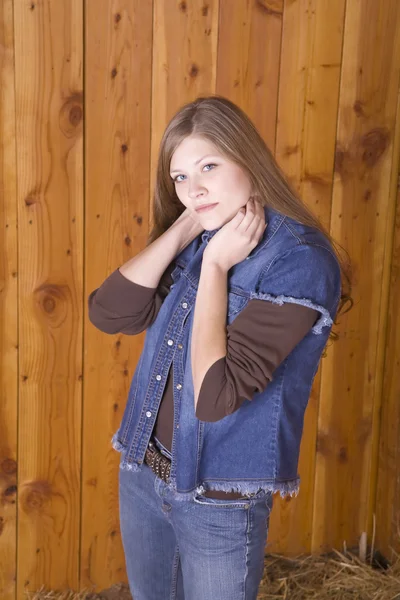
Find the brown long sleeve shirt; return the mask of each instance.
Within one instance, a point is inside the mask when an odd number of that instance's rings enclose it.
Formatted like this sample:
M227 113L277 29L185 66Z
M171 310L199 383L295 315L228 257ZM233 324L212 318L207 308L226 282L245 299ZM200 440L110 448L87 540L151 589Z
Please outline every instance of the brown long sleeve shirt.
M245 400L251 400L256 393L262 391L272 379L274 371L309 331L318 317L318 312L308 307L287 303L280 305L262 300L252 299L227 329L227 355L214 363L205 374L200 390L195 414L202 421L215 422L238 410ZM172 282L171 273L175 263L171 263L163 275L157 288L149 288L130 281L117 269L88 297L89 319L100 330L110 334L121 333L132 335L142 332L153 323ZM154 429L154 435L170 451L172 445L174 408L173 401L173 379L171 368L167 381ZM212 491L207 491L206 496L217 498L237 498L241 494Z

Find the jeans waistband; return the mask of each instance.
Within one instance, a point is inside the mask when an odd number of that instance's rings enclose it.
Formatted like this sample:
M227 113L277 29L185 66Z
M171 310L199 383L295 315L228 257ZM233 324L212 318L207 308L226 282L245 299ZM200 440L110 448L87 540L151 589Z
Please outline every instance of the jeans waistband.
M160 452L169 459L172 460L172 455L164 445L153 435L153 437L152 435L155 444Z

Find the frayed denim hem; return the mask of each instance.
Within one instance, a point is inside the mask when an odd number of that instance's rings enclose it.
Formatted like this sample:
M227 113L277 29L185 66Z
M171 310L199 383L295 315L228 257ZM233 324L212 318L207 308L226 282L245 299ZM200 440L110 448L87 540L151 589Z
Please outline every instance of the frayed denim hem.
M242 495L255 493L261 489L266 492L275 493L279 493L283 497L290 495L291 496L297 496L299 491L300 481L300 476L292 480L280 481L258 481L252 482L244 481L227 482L206 481L199 487L202 488L201 494L209 490L232 492L238 492L244 494Z
M229 492L238 492L244 495L256 493L261 490L267 493L279 493L282 498L289 496L297 496L299 492L300 482L300 476L292 480L282 481L257 481L253 482L245 481L227 481L223 482L211 481L206 481L192 490L187 492L178 492L176 486L176 481L172 480L168 486L174 493L174 499L184 501L193 499L196 495L201 495L210 490Z
M298 298L282 295L276 296L266 293L251 292L250 299L257 299L269 301L276 304L281 305L285 303L292 303L297 304L311 308L321 313L320 317L314 325L311 330L315 334L321 334L323 326L330 327L333 325L333 321L328 310L321 306L306 298Z
M120 441L118 437L118 432L119 434L118 430L113 436L111 440L111 444L114 449L118 452L122 452L126 450L126 448Z
M231 492L238 492L244 495L255 493L262 490L268 493L279 493L282 498L289 496L297 496L299 492L300 476L294 479L282 481L275 481L271 480L263 481L258 480L253 482L236 480L232 481L227 481L205 480L202 484L191 490L183 492L177 490L176 479L171 477L168 487L174 494L174 499L184 501L191 500L198 495L200 495L209 490ZM112 445L115 450L122 453L120 465L120 469L128 471L137 472L144 466L134 462L128 462L125 455L126 447L118 440L118 432L112 437Z

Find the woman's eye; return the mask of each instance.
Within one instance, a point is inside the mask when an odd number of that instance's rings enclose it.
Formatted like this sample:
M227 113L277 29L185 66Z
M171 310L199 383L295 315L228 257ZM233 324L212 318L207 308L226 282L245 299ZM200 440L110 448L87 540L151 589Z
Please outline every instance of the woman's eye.
M212 167L212 168L216 166L218 166L212 163L209 164L205 165L204 168L205 169L208 167Z
M180 175L176 176L173 180L174 182L178 182L182 181L182 180L178 178L183 177L184 177L183 175Z

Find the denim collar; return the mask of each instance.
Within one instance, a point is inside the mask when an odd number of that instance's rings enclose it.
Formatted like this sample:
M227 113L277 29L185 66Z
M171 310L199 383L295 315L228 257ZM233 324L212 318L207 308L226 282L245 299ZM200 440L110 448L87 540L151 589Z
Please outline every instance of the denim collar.
M268 224L261 239L258 244L247 257L246 260L250 260L259 254L261 251L269 242L276 233L286 217L269 207L264 207L266 221ZM200 246L206 242L208 244L210 240L222 227L212 230L206 230L200 235L177 256L175 260L177 265L183 268L185 268L197 252Z
M201 237L203 244L206 240L207 242L223 227L218 228L213 230L205 230L202 235Z
M256 256L267 244L274 235L286 217L269 207L265 206L264 209L266 223L268 224L259 242L249 255L246 260L250 259ZM207 244L210 240L222 227L212 230L205 230L201 236L202 243L207 242Z

